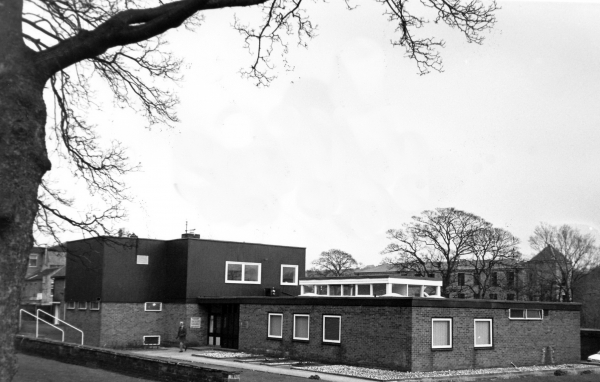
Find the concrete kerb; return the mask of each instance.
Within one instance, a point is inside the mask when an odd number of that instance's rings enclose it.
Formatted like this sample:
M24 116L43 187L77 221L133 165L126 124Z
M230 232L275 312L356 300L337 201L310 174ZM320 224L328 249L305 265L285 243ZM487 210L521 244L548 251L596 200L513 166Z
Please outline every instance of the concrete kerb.
M152 358L159 358L178 359L185 362L206 364L206 367L217 368L227 368L232 371L237 369L242 374L239 380L243 381L243 370L249 370L281 375L293 376L303 378L307 378L315 374L320 376L321 380L338 382L349 381L372 381L375 379L353 377L344 375L313 371L302 370L297 368L281 366L272 366L260 364L248 363L241 363L231 359L219 359L200 356L191 351L180 353L175 349L165 349L161 350L154 350L132 351L132 353ZM387 382L464 382L477 381L489 379L507 379L518 378L526 376L554 376L555 370L564 370L566 374L573 375L577 375L588 370L594 374L600 374L600 365L584 363L581 363L589 367L583 368L571 369L567 368L563 369L559 368L547 370L527 371L513 371L506 373L483 374L413 378L409 377L385 381Z

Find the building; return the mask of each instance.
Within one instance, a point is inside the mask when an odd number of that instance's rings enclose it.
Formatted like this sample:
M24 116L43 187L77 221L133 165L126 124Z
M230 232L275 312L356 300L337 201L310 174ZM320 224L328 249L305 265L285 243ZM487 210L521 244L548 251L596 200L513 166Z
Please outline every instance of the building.
M206 240L188 237L169 241L134 238L95 238L68 243L66 283L67 321L85 331L85 344L113 348L163 344L174 341L179 321L185 321L190 344L242 350L247 352L312 361L389 368L408 371L426 371L450 369L517 366L578 361L580 352L579 322L581 304L461 299L445 299L440 296L441 280L434 277L419 277L396 274L300 279L305 270L305 248Z
M107 347L139 346L143 344L174 341L179 321L185 321L189 326L188 339L197 343L200 331L206 330L207 325L212 324L219 335L211 336L213 345L234 346L237 335L232 324L237 312L213 311L208 324L207 317L200 320L196 298L203 296L258 296L271 295L294 296L299 294L298 278L305 272L305 248L199 239L187 236L181 239L169 240L103 237L67 243L68 252L65 296L67 321L85 332L85 344Z
M64 270L66 263L66 254L64 250L59 247L34 247L29 256L28 266L26 275L21 292L21 308L35 314L37 309L41 309L51 314L62 316L61 312L64 306L60 302L60 296L54 296L54 276Z

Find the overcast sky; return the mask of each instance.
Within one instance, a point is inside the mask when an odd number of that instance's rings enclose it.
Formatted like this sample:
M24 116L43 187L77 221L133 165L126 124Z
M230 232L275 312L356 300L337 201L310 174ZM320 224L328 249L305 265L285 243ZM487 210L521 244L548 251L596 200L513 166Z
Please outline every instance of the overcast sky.
M142 164L142 170L126 178L135 201L128 208L129 220L120 224L141 237L173 240L184 232L186 221L202 238L307 247L307 264L325 250L339 247L364 264L378 264L387 241L385 230L398 227L423 210L439 207L453 207L474 213L520 237L524 255L533 253L526 240L538 223L572 224L586 232L599 233L600 218L600 1L499 1L498 22L481 46L466 43L460 33L438 25L430 31L448 42L442 52L446 71L419 77L415 64L402 56L404 51L389 44L394 26L387 24L378 3L364 0L354 12L346 11L341 1L311 3L310 14L320 29L307 50L292 48L289 56L294 72L277 71L278 78L269 88L258 88L237 73L252 60L242 46L242 39L231 27L234 12L227 10L207 13L205 23L195 32L180 30L169 34L170 49L185 60L183 81L175 89L181 100L178 110L181 121L172 130L155 127L149 132L144 121L129 110L112 110L109 103L97 117L101 136L120 139L128 148L132 162ZM80 238L75 232L64 239Z

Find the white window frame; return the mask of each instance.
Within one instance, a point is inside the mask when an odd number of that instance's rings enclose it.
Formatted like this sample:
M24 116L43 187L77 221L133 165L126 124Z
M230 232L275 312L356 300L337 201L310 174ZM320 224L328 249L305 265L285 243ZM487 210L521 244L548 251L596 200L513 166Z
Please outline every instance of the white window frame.
M310 337L310 315L308 314L294 314L293 317L293 339L296 340L308 341ZM296 318L299 317L305 317L308 319L307 326L308 324L307 331L307 337L303 338L304 337L296 337Z
M144 311L151 312L158 312L162 311L162 302L145 302L144 305ZM146 304L159 304L159 308L157 309L148 309L148 305Z
M357 284L356 287L356 291L355 296L358 297L369 297L373 296L373 285L371 284ZM360 294L358 293L359 287L359 285L368 285L369 287L369 293L368 295L364 294Z
M544 314L543 309L530 309L518 308L514 308L515 311L516 310L523 310L523 317L512 317L512 311L513 309L509 309L509 320L534 320L539 321L543 320ZM528 312L529 310L534 311L540 311L540 317L535 317L529 318L528 316Z
M539 320L537 321L543 320L543 318L544 314L543 309L527 309L525 313L525 316L527 320ZM533 311L539 311L541 316L533 318L535 317L530 318L528 315L528 313L530 310Z
M269 313L268 316L268 324L267 337L270 338L282 339L283 333L283 314L281 313ZM271 335L271 317L273 316L277 316L281 317L281 324L280 331L281 335L277 336L275 335Z
M322 328L322 335L323 343L333 343L340 344L341 342L341 318L343 318L339 315L323 315ZM337 318L339 322L339 327L338 336L339 340L329 340L325 338L325 322L326 318Z
M87 301L79 301L77 304L77 310L87 310ZM81 304L83 304L83 308L82 309Z
M76 305L75 301L68 301L66 307L69 310L74 310L76 309Z
M39 255L37 254L30 254L29 256L28 263L28 267L37 267L38 265ZM35 265L31 265L31 260L34 259L35 259Z
M100 309L100 301L91 301L90 304L90 310L99 311ZM93 305L96 304L96 306Z
M226 261L225 276L225 283L248 284L261 284L261 277L262 263L241 262L231 261ZM228 280L228 268L230 264L242 264L242 280ZM258 266L258 281L244 281L246 265L254 265Z
M136 258L136 264L141 265L148 265L149 263L149 256L147 255L137 255Z
M474 347L477 348L489 348L493 347L493 320L491 319L474 319ZM489 344L477 344L477 322L489 322L490 342Z
M148 346L159 346L161 343L161 336L159 335L146 335L148 336L143 336L143 345ZM154 344L146 344L146 338L150 337L158 337L158 343Z
M452 349L453 343L453 325L452 318L432 318L431 325L431 348L434 349ZM449 345L434 345L433 340L433 331L434 322L448 322L449 324L449 337L450 341Z
M298 265L285 264L281 264L280 279L280 285L298 285ZM294 278L294 282L291 283L283 281L283 271L284 267L294 268L295 269Z

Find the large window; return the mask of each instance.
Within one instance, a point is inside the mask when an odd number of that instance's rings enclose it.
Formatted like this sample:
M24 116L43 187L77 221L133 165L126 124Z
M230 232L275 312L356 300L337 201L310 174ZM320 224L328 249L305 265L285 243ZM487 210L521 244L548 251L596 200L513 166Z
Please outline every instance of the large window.
M465 284L465 274L463 273L458 273L458 285L460 286L464 286Z
M28 266L31 267L37 267L38 255L36 254L30 254L29 257L29 261Z
M323 343L341 343L341 316L323 315Z
M302 340L309 341L309 322L310 316L306 314L294 314L293 340Z
M474 346L477 348L486 348L492 347L493 343L492 336L492 319L474 319Z
M283 315L278 313L268 313L268 338L273 338L282 339L282 331Z
M370 296L371 294L371 284L360 284L358 285L357 286L357 295L360 296Z
M281 267L281 285L298 285L298 266L296 265L288 265L282 264Z
M261 263L252 263L236 262L226 261L226 283L238 283L261 284Z
M452 318L432 318L432 349L452 349Z

